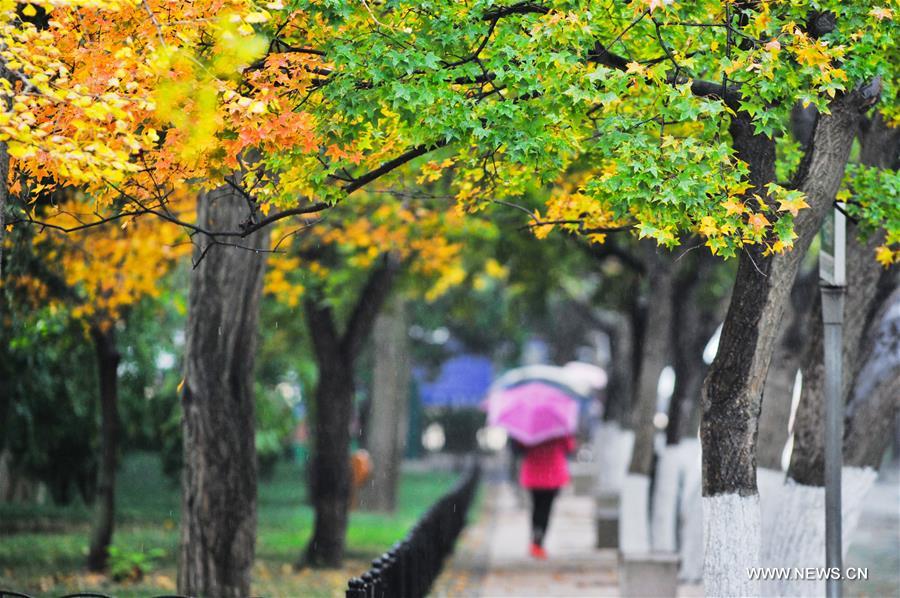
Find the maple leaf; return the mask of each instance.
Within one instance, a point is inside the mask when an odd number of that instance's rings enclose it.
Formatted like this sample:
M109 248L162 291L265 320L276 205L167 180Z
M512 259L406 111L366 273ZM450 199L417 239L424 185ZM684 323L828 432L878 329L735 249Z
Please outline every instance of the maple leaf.
M746 210L745 206L742 202L730 197L720 205L725 208L728 215L738 215L743 214Z
M879 20L892 20L893 16L893 12L891 8L887 7L874 7L869 11L869 15Z
M700 233L705 236L710 237L716 235L718 231L718 228L715 219L710 216L704 216L701 220L699 228Z
M809 206L801 194L793 194L792 195L783 199L779 200L779 211L789 211L793 216L797 216L800 209L808 208Z
M767 218L763 214L759 213L752 213L748 219L748 223L755 232L760 232L770 225L770 223Z
M875 257L876 261L886 268L892 265L900 255L900 251L896 257L893 251L886 245L882 245L875 249Z

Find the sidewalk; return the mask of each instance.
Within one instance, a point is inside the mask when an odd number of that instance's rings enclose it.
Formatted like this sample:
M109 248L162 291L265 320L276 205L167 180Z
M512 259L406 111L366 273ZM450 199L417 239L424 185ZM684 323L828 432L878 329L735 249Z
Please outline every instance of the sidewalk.
M610 597L618 595L617 552L611 549L595 549L594 505L590 497L575 496L569 487L555 501L545 547L549 555L548 561L536 561L528 556L530 521L527 502L518 500L514 487L506 483L484 484L481 510L461 538L455 554L444 573L437 581L431 595L438 597L482 597L486 598L521 597ZM680 588L679 596L702 596L702 589L696 586Z

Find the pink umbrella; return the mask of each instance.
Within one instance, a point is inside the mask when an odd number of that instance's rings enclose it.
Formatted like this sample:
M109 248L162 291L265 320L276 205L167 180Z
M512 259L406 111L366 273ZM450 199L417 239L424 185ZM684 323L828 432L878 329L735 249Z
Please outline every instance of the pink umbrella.
M488 423L505 429L509 435L525 445L535 445L550 439L565 436L574 432L576 428L578 415L578 403L557 386L540 382L529 382L523 384L499 390L491 394L488 400Z

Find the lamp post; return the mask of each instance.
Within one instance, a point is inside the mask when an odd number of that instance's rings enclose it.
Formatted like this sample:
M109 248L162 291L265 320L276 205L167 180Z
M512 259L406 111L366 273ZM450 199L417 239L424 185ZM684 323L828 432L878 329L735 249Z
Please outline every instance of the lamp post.
M825 405L825 530L826 566L830 572L842 572L841 470L842 466L843 429L842 364L843 360L842 337L844 302L846 290L846 219L839 205L827 216L821 232L820 269L820 284L824 333ZM826 581L826 597L831 598L840 598L842 591L840 575L830 575Z

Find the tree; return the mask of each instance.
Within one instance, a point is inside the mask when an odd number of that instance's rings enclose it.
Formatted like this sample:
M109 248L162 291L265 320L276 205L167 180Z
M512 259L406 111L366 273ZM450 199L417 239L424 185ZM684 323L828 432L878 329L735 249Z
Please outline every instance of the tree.
M31 244L28 255L17 256L32 264L31 272L20 272L10 281L11 286L18 287L27 302L34 304L46 303L83 325L94 347L100 414L100 455L96 484L97 494L87 564L90 570L101 571L106 568L109 547L112 540L115 516L115 481L121 435L118 411L118 369L121 357L116 338L116 326L125 324L130 309L144 299L159 296L159 284L185 252L177 243L180 230L161 221L142 221L123 228L117 227L110 231L90 226L74 234L63 234L52 228L46 235L33 235L23 231L24 242ZM47 223L61 228L102 221L102 216L81 212L78 202L62 199L50 212Z
M250 572L255 554L257 466L254 431L253 369L257 343L257 320L266 262L264 252L269 246L269 231L259 231L242 241L248 249L213 246L213 241L205 240L194 250L197 267L193 268L188 316L184 382L182 388L184 464L182 491L182 520L178 582L182 592L223 596L243 596L250 592ZM242 195L228 184L198 196L198 225L238 227L247 206Z
M889 439L876 421L891 420L897 405L883 398L880 386L896 378L896 364L882 352L895 341L890 340L895 323L889 315L898 282L896 267L884 268L871 258L875 249L884 245L884 234L851 224L848 228L847 271L848 280L844 324L843 384L842 395L846 405L844 450L847 455L844 464L844 534L847 539L855 527L862 498L873 482ZM823 330L821 323L821 299L817 298L811 311L808 343L802 359L803 384L793 429L794 443L784 485L773 489L772 505L768 510L770 531L763 546L767 562L797 563L801 560L823 563L824 519L810 520L801 514L812 510L824 501L824 397ZM853 168L846 180L845 195L852 190L856 193L847 197L852 203L866 205L867 177L892 174L889 169L896 164L899 136L877 117L862 126L860 168ZM773 586L772 590L781 593L802 590L788 581Z
M781 331L764 386L759 424L759 436L757 456L758 468L772 470L780 474L783 469L782 458L789 435L789 426L794 388L808 334L812 326L817 326L818 322L812 320L811 309L817 289L818 273L815 268L797 275L783 319L787 324ZM759 475L766 475L763 470Z
M631 424L635 437L629 468L620 503L622 509L619 546L625 555L650 552L649 508L650 494L650 479L653 473L656 429L654 418L657 410L658 384L662 370L672 361L672 317L675 269L672 256L657 254L653 244L645 242L642 248L643 260L646 265L646 292L648 304L645 336L642 343L640 366L631 415Z
M333 207L328 219L301 235L293 236L291 250L273 259L271 280L266 287L288 305L302 303L319 375L309 412L311 416L312 456L308 477L315 516L313 535L297 565L336 568L343 560L350 494L349 448L355 389L355 374L359 358L368 341L379 313L400 281L419 289L431 300L467 279L465 264L478 264L477 246L480 238L489 238L494 230L490 223L466 219L454 208L448 209L431 199L426 186L421 201L409 201L391 194L361 195L355 202ZM308 264L305 270L297 268L302 259ZM463 238L469 243L469 251L464 252ZM434 180L441 175L438 167Z
M369 424L366 431L367 449L371 455L374 466L370 480L361 490L359 501L361 507L368 510L394 512L396 505L396 497L405 438L410 395L411 371L407 310L405 298L396 293L374 323L373 332L373 372Z
M652 502L651 538L653 550L680 551L682 555L681 576L688 579L699 579L696 564L702 564L702 548L690 543L703 536L700 521L700 449L698 439L701 389L708 367L705 350L723 318L728 299L728 286L732 275L731 268L700 248L680 256L674 283L671 326L672 366L675 376L673 392L669 402L666 430L666 444L657 463Z

